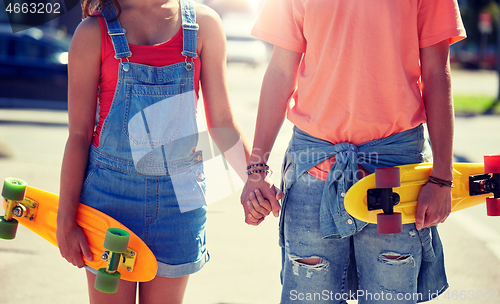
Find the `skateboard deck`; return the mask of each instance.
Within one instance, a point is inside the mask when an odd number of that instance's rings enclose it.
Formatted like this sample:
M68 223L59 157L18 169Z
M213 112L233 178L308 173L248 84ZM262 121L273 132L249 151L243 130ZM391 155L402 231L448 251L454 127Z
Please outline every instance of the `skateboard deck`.
M128 281L143 282L152 280L155 276L157 271L157 262L153 253L141 239L126 227L111 217L95 209L80 203L76 220L78 225L83 229L93 255L93 261L89 261L84 258L85 263L93 269L98 270L106 267L111 256L109 250L105 249L104 244L108 228L117 228L125 231L130 234L126 251L119 259L119 267L115 270L120 273L120 278ZM3 206L6 211L9 202L14 205L13 218L57 247L56 234L56 221L59 197L55 194L29 186L27 185L24 200L12 201L3 198ZM12 204L9 208L13 209Z
M399 170L399 184L388 189L384 187L377 187L377 172L362 179L352 186L346 194L344 201L345 208L348 213L359 220L374 224L378 223L379 214L401 214L401 224L415 223L418 196L421 189L427 182L432 172L432 163L424 163L393 167ZM454 163L453 180L454 186L451 190L452 198L452 212L468 208L490 200L498 206L499 189L500 183L499 173L491 175L485 172L485 164ZM485 183L491 183L496 184L496 189L490 189L491 185L485 187ZM498 207L493 211L488 215L498 215ZM381 197L388 197L389 203L384 203L385 198ZM384 190L391 194L383 194ZM495 198L491 198L494 194Z

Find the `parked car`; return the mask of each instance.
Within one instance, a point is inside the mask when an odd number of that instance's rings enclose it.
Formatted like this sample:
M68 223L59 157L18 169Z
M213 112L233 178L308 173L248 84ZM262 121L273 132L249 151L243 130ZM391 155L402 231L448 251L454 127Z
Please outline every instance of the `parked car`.
M59 31L49 28L31 28L13 34L9 24L0 24L0 99L31 99L53 101L67 101L68 77L67 67L70 38Z
M222 21L227 39L227 59L228 63L235 62L240 62L247 63L255 67L262 63L266 62L269 58L267 47L264 42L250 35L251 30L255 21L255 17L251 14L238 14L227 14L222 17Z

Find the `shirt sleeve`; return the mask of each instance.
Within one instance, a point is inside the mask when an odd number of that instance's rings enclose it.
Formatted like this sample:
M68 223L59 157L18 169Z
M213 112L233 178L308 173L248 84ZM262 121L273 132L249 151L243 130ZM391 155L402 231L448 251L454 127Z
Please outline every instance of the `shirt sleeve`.
M420 5L418 15L418 22L419 40L420 48L427 47L448 39L450 45L465 38L466 38L466 32L461 17L458 5L457 0L420 0Z
M304 53L306 49L307 43L303 33L303 27L304 13L302 0L266 0L251 33L253 36L280 47L295 52Z

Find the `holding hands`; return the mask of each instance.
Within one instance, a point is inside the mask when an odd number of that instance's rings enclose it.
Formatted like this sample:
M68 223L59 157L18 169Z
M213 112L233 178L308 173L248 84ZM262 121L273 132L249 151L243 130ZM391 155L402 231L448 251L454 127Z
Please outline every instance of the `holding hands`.
M275 217L278 217L281 207L279 202L284 196L280 189L275 186L273 181L269 175L268 177L269 167L264 164L248 165L247 170L248 177L241 195L241 202L243 206L245 217L245 221L247 224L257 226L272 212Z

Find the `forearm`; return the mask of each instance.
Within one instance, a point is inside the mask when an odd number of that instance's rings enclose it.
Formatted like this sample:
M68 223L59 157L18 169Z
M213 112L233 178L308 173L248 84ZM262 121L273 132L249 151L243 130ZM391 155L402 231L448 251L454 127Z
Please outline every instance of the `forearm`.
M453 177L453 167L452 163L453 155L454 115L451 88L449 57L449 46L448 39L434 45L421 49L422 80L423 86L422 91L424 104L427 116L428 129L434 158L432 176L450 181ZM428 183L421 190L419 194L416 217L416 228L420 229L436 225L443 222L451 212L451 192L449 187L441 187L432 183Z
M437 87L431 89L434 92L428 96L424 95L424 100L428 99L425 103L428 117L427 122L429 134L431 142L434 162L432 175L442 179L451 180L453 176L452 164L453 160L454 119L454 113L451 92L447 91L446 81L443 79L439 81L437 80L431 85ZM430 99L440 99L440 101L429 101Z
M209 132L216 145L231 166L242 180L245 182L247 178L246 171L246 165L250 156L250 145L239 124L231 116L230 119L226 120L215 126L209 127Z
M422 49L422 67L423 99L427 116L427 124L432 147L434 161L433 176L451 181L453 174L452 164L453 158L454 117L449 60L448 41L444 41L434 46Z
M75 222L79 200L84 179L88 160L88 155L90 144L89 140L79 136L69 136L65 149L62 165L60 180L60 190L59 207L57 221L59 226Z
M285 118L288 104L295 89L297 84L297 70L301 55L295 53L291 59L282 58L281 53L275 53L265 74L261 91L252 152L249 164L267 163L272 148ZM282 67L287 65L287 70Z

